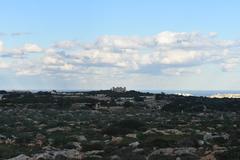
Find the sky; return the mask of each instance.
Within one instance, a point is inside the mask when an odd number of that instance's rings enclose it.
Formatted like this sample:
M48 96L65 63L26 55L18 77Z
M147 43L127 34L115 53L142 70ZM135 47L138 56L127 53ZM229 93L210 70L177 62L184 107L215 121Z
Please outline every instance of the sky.
M240 90L240 29L240 9L240 1L234 0L225 1L209 0L194 1L190 0L123 0L119 1L105 0L50 0L35 1L31 0L1 0L0 5L0 89L13 90L49 90L53 89L64 90L108 89L114 86L125 86L129 89L144 90Z

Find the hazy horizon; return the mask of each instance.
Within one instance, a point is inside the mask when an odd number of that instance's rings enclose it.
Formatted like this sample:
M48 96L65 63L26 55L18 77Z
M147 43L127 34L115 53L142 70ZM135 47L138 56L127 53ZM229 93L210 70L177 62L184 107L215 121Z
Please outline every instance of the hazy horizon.
M156 94L160 93L171 94L182 94L194 96L202 96L206 97L215 95L220 94L240 94L240 90L156 90L152 89L152 90L147 89L143 90L135 89L127 89L127 91L131 91L132 90L142 92L147 92ZM101 89L84 89L86 90L78 89L42 89L35 90L27 89L19 90L13 89L5 90L9 92L14 91L29 91L35 93L41 91L47 91L47 92L55 90L58 92L82 92L95 91L106 90L110 90L110 88L105 88Z

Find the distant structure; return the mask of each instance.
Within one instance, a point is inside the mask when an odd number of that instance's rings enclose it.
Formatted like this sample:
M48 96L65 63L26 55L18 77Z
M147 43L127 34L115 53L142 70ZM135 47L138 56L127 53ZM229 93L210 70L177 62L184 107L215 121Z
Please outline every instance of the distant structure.
M183 96L192 96L192 94L186 93L175 93L176 95Z
M126 87L112 87L111 90L115 92L126 92Z

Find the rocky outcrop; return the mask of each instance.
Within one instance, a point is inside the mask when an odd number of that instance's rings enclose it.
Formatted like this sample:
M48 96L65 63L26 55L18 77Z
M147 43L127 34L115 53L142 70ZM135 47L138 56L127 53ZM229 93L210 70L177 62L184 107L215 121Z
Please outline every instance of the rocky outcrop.
M31 157L27 156L23 154L22 154L16 157L7 160L69 160L67 159L82 160L83 158L83 154L80 152L74 149L67 150L65 149L66 150L62 150L54 151L55 150L50 151L46 151L43 153L36 154Z
M23 154L19 155L16 157L8 159L9 160L30 160L30 157Z
M198 157L196 153L197 149L192 147L183 147L179 148L162 148L154 151L148 155L147 159L150 160L160 159L162 156L163 160L165 156L165 159L174 159L179 157L180 158L181 156L186 157L186 156L190 158L188 159L195 159L193 158L198 159Z

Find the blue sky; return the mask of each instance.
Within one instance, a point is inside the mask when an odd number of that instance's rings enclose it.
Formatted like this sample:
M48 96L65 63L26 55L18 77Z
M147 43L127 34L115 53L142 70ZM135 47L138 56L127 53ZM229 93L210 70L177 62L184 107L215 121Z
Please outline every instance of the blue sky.
M30 0L6 0L0 2L0 88L5 89L103 89L118 85L125 86L131 89L227 89L240 89L239 84L240 80L239 71L240 57L239 53L240 41L240 22L238 21L240 13L240 1L227 1L208 0L196 1L184 0L180 1L168 0L169 1L153 0L140 1L134 0L125 0L117 1L103 0L99 1L95 0L71 0L67 1L51 0L34 1Z

